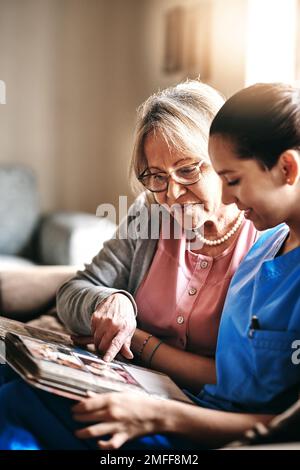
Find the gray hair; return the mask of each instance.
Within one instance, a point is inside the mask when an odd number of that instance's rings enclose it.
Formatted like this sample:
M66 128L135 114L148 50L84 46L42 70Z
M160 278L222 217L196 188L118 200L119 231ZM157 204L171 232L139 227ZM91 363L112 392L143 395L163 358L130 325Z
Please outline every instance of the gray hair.
M149 97L137 110L137 120L134 146L130 168L130 176L132 187L136 193L141 191L141 185L137 180L138 176L147 168L147 160L144 151L144 144L146 136L150 133L159 132L170 148L175 147L186 156L193 156L209 160L208 153L208 141L211 122L224 103L223 97L213 88L197 80L189 80L172 87L168 88Z

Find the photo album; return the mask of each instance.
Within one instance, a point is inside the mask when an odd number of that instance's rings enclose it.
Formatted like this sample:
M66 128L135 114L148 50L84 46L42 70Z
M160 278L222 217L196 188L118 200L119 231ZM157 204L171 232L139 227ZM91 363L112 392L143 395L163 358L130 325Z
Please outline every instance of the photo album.
M0 350L1 362L6 363L20 376L31 385L58 395L77 400L81 397L86 397L89 391L97 393L130 391L138 393L142 393L164 399L172 399L192 403L189 399L173 381L167 375L138 366L131 363L115 360L109 363L102 360L101 356L92 351L75 346L68 335L30 326L17 321L0 318Z

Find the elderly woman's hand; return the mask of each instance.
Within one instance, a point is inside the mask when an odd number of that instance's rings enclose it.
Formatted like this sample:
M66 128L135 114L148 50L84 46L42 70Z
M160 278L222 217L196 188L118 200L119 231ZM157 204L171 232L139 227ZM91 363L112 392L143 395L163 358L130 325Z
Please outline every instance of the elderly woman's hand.
M132 359L133 355L130 349L131 339L135 331L137 325L133 304L125 294L117 293L110 296L100 304L92 315L91 326L95 347L104 354L104 360L109 362L114 359L119 352L127 359Z
M100 438L106 435L110 435L109 440L98 440L98 446L103 449L115 449L120 447L128 440L143 435L163 431L164 414L162 409L165 405L167 401L155 399L138 393L110 393L108 394L95 395L83 400L72 408L73 418L77 421L94 423L76 432L76 436L81 439L94 438Z

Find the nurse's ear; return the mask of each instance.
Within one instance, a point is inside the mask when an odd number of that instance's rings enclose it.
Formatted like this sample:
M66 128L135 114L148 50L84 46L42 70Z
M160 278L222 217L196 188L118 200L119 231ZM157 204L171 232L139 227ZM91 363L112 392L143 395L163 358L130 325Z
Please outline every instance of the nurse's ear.
M299 181L300 177L300 156L298 150L290 149L283 152L279 157L278 164L282 178L282 183L284 184L293 185Z

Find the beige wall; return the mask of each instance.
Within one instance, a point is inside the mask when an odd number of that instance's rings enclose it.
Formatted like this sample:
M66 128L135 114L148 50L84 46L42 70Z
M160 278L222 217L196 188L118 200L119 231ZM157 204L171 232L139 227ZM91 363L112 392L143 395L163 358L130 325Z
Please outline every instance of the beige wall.
M164 24L165 14L172 8L178 6L189 8L207 2L212 4L211 31L211 76L208 83L217 88L227 96L229 96L244 85L245 73L246 29L247 0L145 0L142 13L143 33L143 52L146 59L144 65L144 75L149 90L156 87L163 87L187 78L186 74L181 72L173 75L165 75L162 70L164 51L162 46L164 42ZM191 78L196 78L199 73L201 77L201 70L195 72Z
M56 203L56 196L57 186L56 175L58 162L56 156L56 97L55 76L56 52L57 48L55 30L55 4L52 2L0 0L0 77L6 82L7 104L0 106L0 162L20 162L31 165L37 172L41 189L41 200L43 207L53 207Z
M100 202L117 202L117 195L129 192L127 177L136 107L135 93L134 54L136 40L135 25L138 0L0 0L0 76L7 84L7 104L0 107L0 162L21 162L31 165L37 173L40 188L42 208L46 210L58 209L87 210L93 213Z
M37 173L40 189L42 209L47 210L62 209L95 211L98 204L105 202L117 203L119 194L130 194L127 171L131 150L136 107L152 92L187 77L183 74L166 75L163 71L164 16L168 8L175 5L194 5L204 0L0 0L0 79L5 81L7 86L7 105L0 105L0 163L18 161L31 165ZM213 8L212 70L211 83L228 95L243 85L244 75L244 21L246 0L215 0Z

